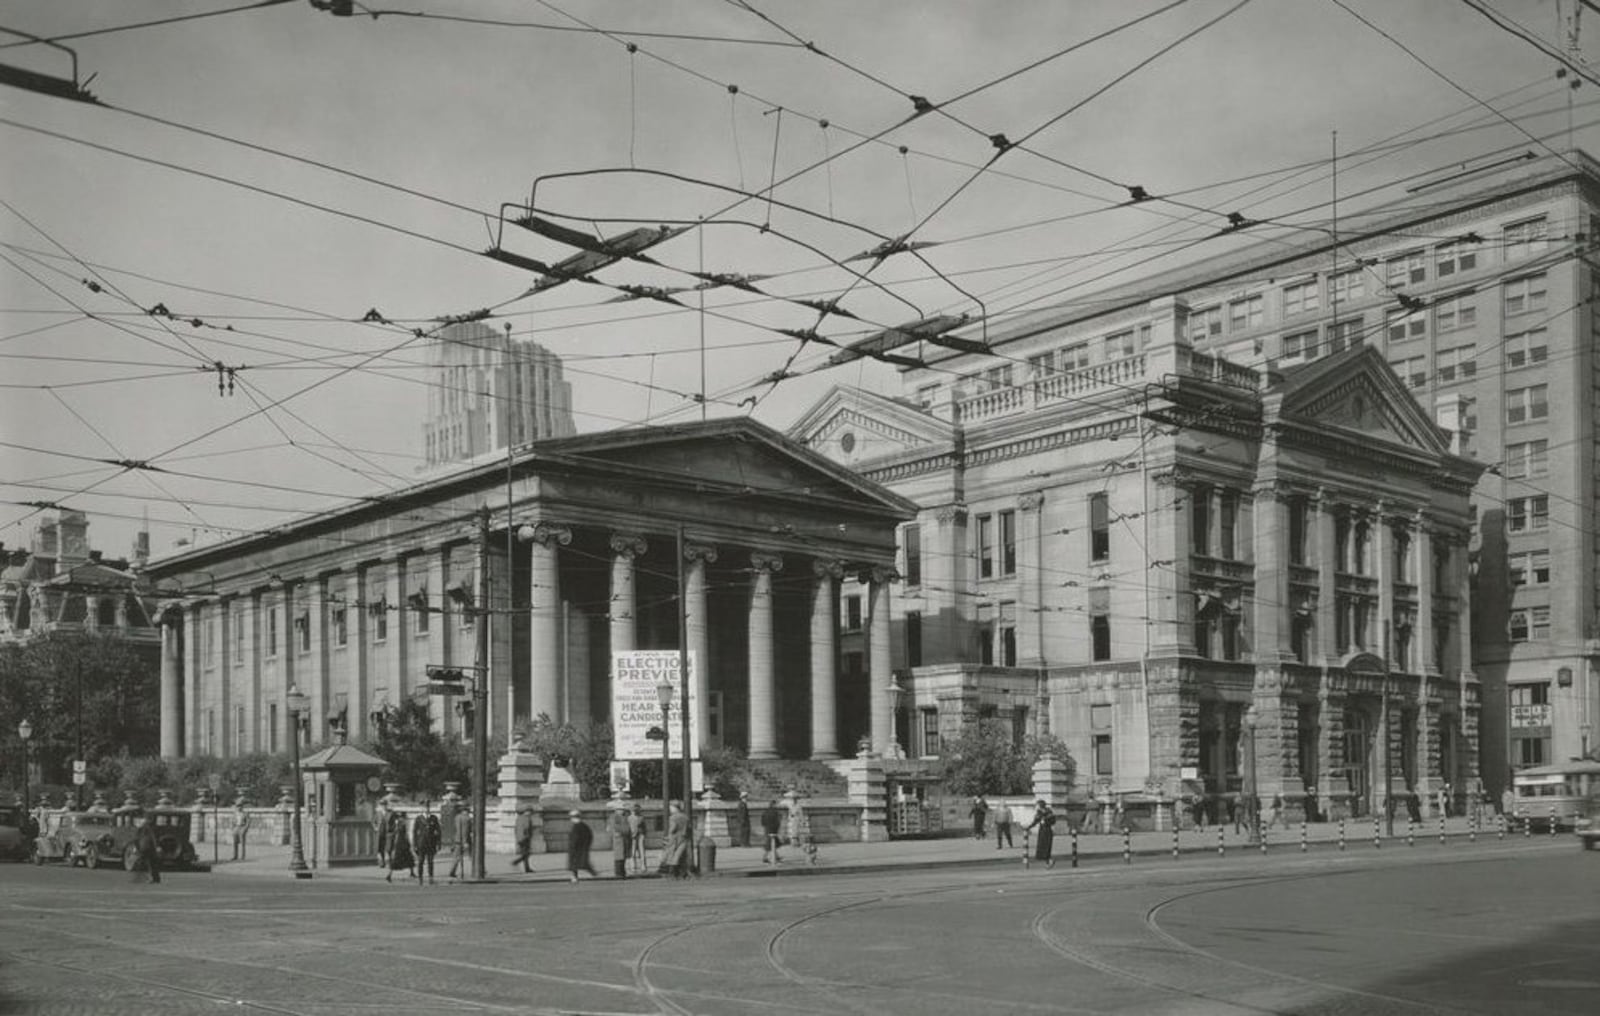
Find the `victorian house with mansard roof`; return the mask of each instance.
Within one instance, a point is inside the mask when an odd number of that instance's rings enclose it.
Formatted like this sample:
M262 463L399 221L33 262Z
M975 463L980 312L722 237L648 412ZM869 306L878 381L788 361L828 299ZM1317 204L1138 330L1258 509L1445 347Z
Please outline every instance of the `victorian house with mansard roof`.
M117 635L136 645L153 647L159 642L149 591L139 572L148 556L148 535L140 532L133 560L108 558L89 547L88 516L75 510L45 517L37 526L28 549L8 550L0 545L0 643L24 641L53 633L86 632Z
M893 701L898 749L912 759L937 757L950 737L982 717L1007 722L1016 737L1046 730L1064 739L1077 763L1079 795L1120 800L1134 817L1184 794L1224 800L1255 787L1265 800L1280 794L1290 814L1361 815L1382 807L1388 795L1470 785L1478 776L1479 687L1469 667L1469 494L1482 467L1451 452L1451 436L1428 418L1377 349L1362 345L1307 363L1248 366L1194 348L1186 301L1168 296L1084 321L1034 322L994 339L991 353L924 349L928 366L905 371L907 398L894 399L856 388L835 388L795 424L791 436L917 504L919 514L899 531L898 585L876 596L846 584L844 599L867 595L866 628L891 618L890 661L894 681L873 690Z

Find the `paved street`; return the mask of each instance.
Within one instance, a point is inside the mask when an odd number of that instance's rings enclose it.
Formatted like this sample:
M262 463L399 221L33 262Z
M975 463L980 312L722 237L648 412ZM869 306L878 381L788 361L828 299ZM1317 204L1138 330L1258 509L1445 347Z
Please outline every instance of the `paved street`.
M209 873L172 873L161 886L135 885L124 872L9 866L0 870L0 1014L216 1013L220 1005L290 1014L476 1012L686 1014L1073 1012L1077 1013L1594 1013L1600 996L1600 855L1578 851L1569 837L1489 839L1338 848L1329 842L1268 853L1142 853L1126 866L1116 852L1085 851L1080 869L993 863L993 846L967 841L840 847L814 877L740 878L761 866L737 850L720 876L685 883L652 879L566 885L548 870L482 885L386 885L375 869L345 870L296 882L280 867L281 851Z

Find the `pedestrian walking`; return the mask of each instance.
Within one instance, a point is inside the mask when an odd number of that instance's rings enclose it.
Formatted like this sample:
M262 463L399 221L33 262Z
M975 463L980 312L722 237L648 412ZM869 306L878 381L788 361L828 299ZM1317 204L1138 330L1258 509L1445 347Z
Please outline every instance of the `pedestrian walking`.
M973 835L974 839L981 840L985 838L986 820L989 809L988 804L982 795L974 797L970 810Z
M647 870L648 863L646 845L646 827L640 804L635 803L628 817L628 826L632 843L632 857L635 873L642 873Z
M751 818L748 797L748 792L741 791L735 813L734 846L743 847L749 847L751 834Z
M1275 794L1272 799L1268 813L1267 829L1276 828L1283 820L1284 803L1281 794Z
M760 820L764 838L763 863L781 864L779 852L782 819L776 800L772 799L762 813Z
M534 871L528 861L532 848L533 826L533 808L531 803L523 802L519 806L514 828L514 833L517 853L513 860L512 865L514 872L519 864L524 874Z
M407 824L402 813L393 810L388 825L388 869L386 875L386 882L392 882L392 876L396 871L405 870L409 879L414 873L414 859L411 849Z
M412 832L412 840L415 857L416 875L419 885L423 884L425 874L427 884L435 884L434 873L434 860L442 842L442 827L438 817L432 812L430 801L425 801L422 812L414 820Z
M1013 847L1012 832L1013 814L1007 802L1002 801L994 813L994 823L996 839L996 849L1002 849L1002 840L1005 847Z
M607 827L611 837L613 858L613 873L615 877L625 879L627 875L627 868L632 852L632 835L630 825L630 815L625 804L618 807L609 814L607 821Z
M788 837L790 845L799 851L807 861L813 865L817 863L817 849L810 830L809 817L799 796L795 795L789 802Z
M250 812L246 809L242 800L236 803L234 815L234 824L232 836L233 854L233 860L238 861L246 859L247 834L251 821Z
M388 853L390 812L388 802L381 799L374 810L372 821L377 849L378 867L388 870Z
M135 845L137 856L134 873L135 880L157 884L161 882L159 847L154 822L154 816L146 814L143 818L136 834Z
M687 878L689 866L689 823L679 801L670 802L666 836L659 870L663 876L669 875L675 878Z
M1053 868L1053 830L1056 820L1056 816L1048 803L1040 798L1036 803L1033 819L1026 828L1029 832L1038 829L1035 839L1035 859L1045 862L1047 868Z
M463 805L456 808L453 819L452 864L447 877L452 880L467 877L469 869L468 855L473 842L474 830L471 809Z
M578 871L587 871L591 877L599 877L591 864L590 854L593 841L593 831L583 819L580 810L573 809L567 813L571 822L568 838L566 867L569 875L569 881L574 884L578 882Z

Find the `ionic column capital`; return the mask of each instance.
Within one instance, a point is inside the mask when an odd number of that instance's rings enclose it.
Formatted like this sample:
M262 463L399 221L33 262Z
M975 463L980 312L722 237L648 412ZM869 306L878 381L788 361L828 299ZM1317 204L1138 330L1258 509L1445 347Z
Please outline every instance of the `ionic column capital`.
M762 551L753 551L750 556L751 566L757 572L777 572L782 570L784 563L780 554Z
M860 577L873 584L887 584L901 581L902 577L898 570L892 566L869 566L861 570Z
M703 562L707 564L714 563L718 558L718 550L715 545L685 542L683 554L686 562Z
M1040 491L1032 491L1020 495L1017 500L1017 510L1027 513L1039 511L1044 501L1044 493Z
M643 555L647 549L647 542L642 535L618 532L612 534L609 540L609 547L614 556L633 558Z
M813 573L820 580L837 580L842 578L845 573L845 567L842 561L835 559L813 559L812 564Z
M539 521L530 526L523 526L519 531L519 537L547 548L570 545L573 535L570 527L546 521Z
M957 522L965 522L968 514L967 505L958 503L952 503L934 508L931 515L940 525L946 525Z

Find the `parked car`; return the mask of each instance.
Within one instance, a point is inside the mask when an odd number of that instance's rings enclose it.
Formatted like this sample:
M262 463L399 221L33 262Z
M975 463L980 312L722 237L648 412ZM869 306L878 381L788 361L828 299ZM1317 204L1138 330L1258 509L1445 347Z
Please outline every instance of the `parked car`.
M82 863L87 867L94 868L116 856L115 816L104 812L68 812L46 812L44 823L36 842L33 857L35 863L41 864L49 860L60 860L72 866Z
M33 837L29 835L29 817L20 805L0 804L0 855L14 860L26 860L32 852L32 843Z
M185 809L156 807L147 812L154 819L159 857L163 868L199 868L197 854L191 839L191 813ZM136 852L130 847L124 847L123 859L125 868L132 871L136 858Z

